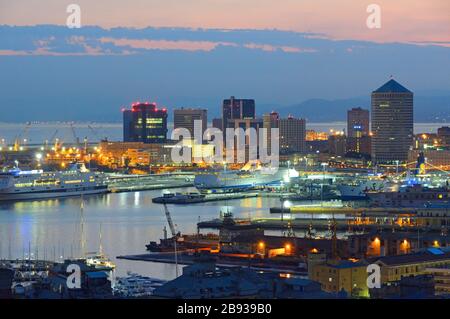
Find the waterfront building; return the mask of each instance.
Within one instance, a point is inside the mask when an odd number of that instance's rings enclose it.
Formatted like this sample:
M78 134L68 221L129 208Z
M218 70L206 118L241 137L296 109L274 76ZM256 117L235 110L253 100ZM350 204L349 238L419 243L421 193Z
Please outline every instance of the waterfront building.
M437 129L437 135L441 143L441 145L446 146L450 146L450 128L449 126L445 126Z
M295 118L291 115L286 118L280 118L278 126L279 128L279 135L280 153L306 153L306 123L305 119Z
M420 248L433 248L444 247L450 244L450 236L441 234L437 232L428 232L418 236L416 231L406 232L407 231L390 232L377 232L379 231L360 234L353 234L348 237L349 245L349 252L351 256L358 257L367 257L390 256L401 255L408 254ZM407 227L411 225L411 221L406 221L403 226ZM436 219L439 224L441 220L436 218L429 218L432 219Z
M438 138L438 134L432 133L422 133L418 134L414 134L414 149L420 150L424 150L430 148L437 147L441 146L441 142L439 136Z
M363 261L337 260L330 260L325 263L314 265L311 271L312 275L310 279L320 283L324 291L332 293L338 293L344 291L350 296L355 297L368 297L369 293L367 285L367 263Z
M426 269L437 267L448 266L450 265L450 252L444 248L428 248L419 252L409 254L392 256L386 256L369 259L371 263L375 263L379 265L381 269L381 282L383 283L401 280L402 277L414 276L426 274Z
M165 108L159 109L155 103L144 102L146 103L137 102L132 104L132 109L123 109L123 138L124 142L162 143L165 143L167 138L167 111Z
M436 295L445 295L450 296L450 266L446 265L448 266L441 266L426 268L425 271L428 274L432 275L434 279L434 291Z
M207 127L207 109L191 108L181 108L174 110L174 129L181 128L188 129L190 133L192 138L194 137L194 121L202 121L201 124L202 130L201 128L202 140L203 138L203 134Z
M370 154L370 144L369 127L370 123L369 116L369 111L365 109L358 107L347 111L347 152L350 152L366 154Z
M372 92L371 98L372 128L372 159L376 162L384 162L407 161L408 157L408 151L411 149L413 141L413 93L394 80L392 79L376 90Z
M342 157L346 155L347 138L344 134L344 132L335 132L331 135L329 135L328 142L328 150L330 155L335 156L340 156Z
M424 150L419 150L415 149L409 151L408 156L408 161L411 162L417 161L417 159L422 152L426 160L426 166L428 169L430 165L431 166L439 169L448 170L450 169L450 147L444 148L438 147L440 148L428 148Z
M168 142L164 144L158 143L128 142L120 142L102 141L99 145L95 160L101 165L113 168L123 167L131 165L132 166L143 166L163 164L167 164L171 163L171 147L174 143L170 143Z
M402 277L399 281L395 281L382 284L380 288L375 288L369 289L370 297L373 299L416 299L433 298L435 295L435 288L434 279L432 275L419 275L417 276L412 276Z
M229 122L233 120L239 119L243 120L248 119L256 119L255 106L255 101L252 99L237 99L233 96L231 96L230 99L224 99L222 107L222 127L224 130L229 127Z

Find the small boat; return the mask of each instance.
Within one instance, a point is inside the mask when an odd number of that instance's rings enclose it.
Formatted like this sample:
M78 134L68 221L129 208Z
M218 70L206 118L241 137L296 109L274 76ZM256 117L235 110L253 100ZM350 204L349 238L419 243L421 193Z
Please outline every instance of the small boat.
M176 204L195 203L199 203L204 201L205 195L198 193L166 193L162 195L164 196L153 198L152 201L154 203L159 203Z
M96 269L101 270L110 271L115 269L116 265L103 253L102 242L102 226L100 223L99 240L99 252L97 253L92 253L87 255L86 258L86 264L89 266L95 267Z
M144 298L153 295L154 290L159 287L160 287L166 283L166 281L150 277L144 276L134 273L127 273L128 277L119 277L117 278L113 288L113 295L124 298Z

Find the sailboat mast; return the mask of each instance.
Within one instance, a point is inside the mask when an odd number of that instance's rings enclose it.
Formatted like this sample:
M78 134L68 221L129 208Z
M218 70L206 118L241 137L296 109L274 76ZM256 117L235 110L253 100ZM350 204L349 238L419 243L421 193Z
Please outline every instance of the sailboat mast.
M80 242L81 258L84 258L85 256L85 248L84 229L84 201L83 196L81 196L80 213Z

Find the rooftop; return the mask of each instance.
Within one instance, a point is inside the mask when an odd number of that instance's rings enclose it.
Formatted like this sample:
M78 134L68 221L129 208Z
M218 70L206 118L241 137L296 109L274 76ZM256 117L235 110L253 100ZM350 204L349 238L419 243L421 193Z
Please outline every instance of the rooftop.
M428 249L423 251L416 253L401 255L390 256L378 257L374 258L373 261L378 261L386 265L392 265L390 266L409 264L415 264L424 262L437 261L450 261L450 252L445 250L440 250L440 254L433 250Z
M400 84L396 81L392 79L390 79L390 80L373 92L374 93L412 93L412 92Z

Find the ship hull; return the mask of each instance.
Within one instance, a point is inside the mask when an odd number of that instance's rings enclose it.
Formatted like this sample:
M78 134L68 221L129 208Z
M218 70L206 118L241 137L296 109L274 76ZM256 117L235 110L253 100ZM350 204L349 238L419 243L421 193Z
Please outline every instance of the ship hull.
M43 199L56 198L77 196L86 195L92 195L103 194L107 192L107 187L105 184L104 186L100 186L88 188L62 189L48 190L44 191L13 193L0 193L0 201L17 201L28 200Z
M284 170L273 174L252 173L248 174L243 174L244 176L231 172L220 174L202 174L195 176L194 185L197 189L202 190L236 191L252 189L252 188L275 185L279 185L283 180L283 176L287 174Z

